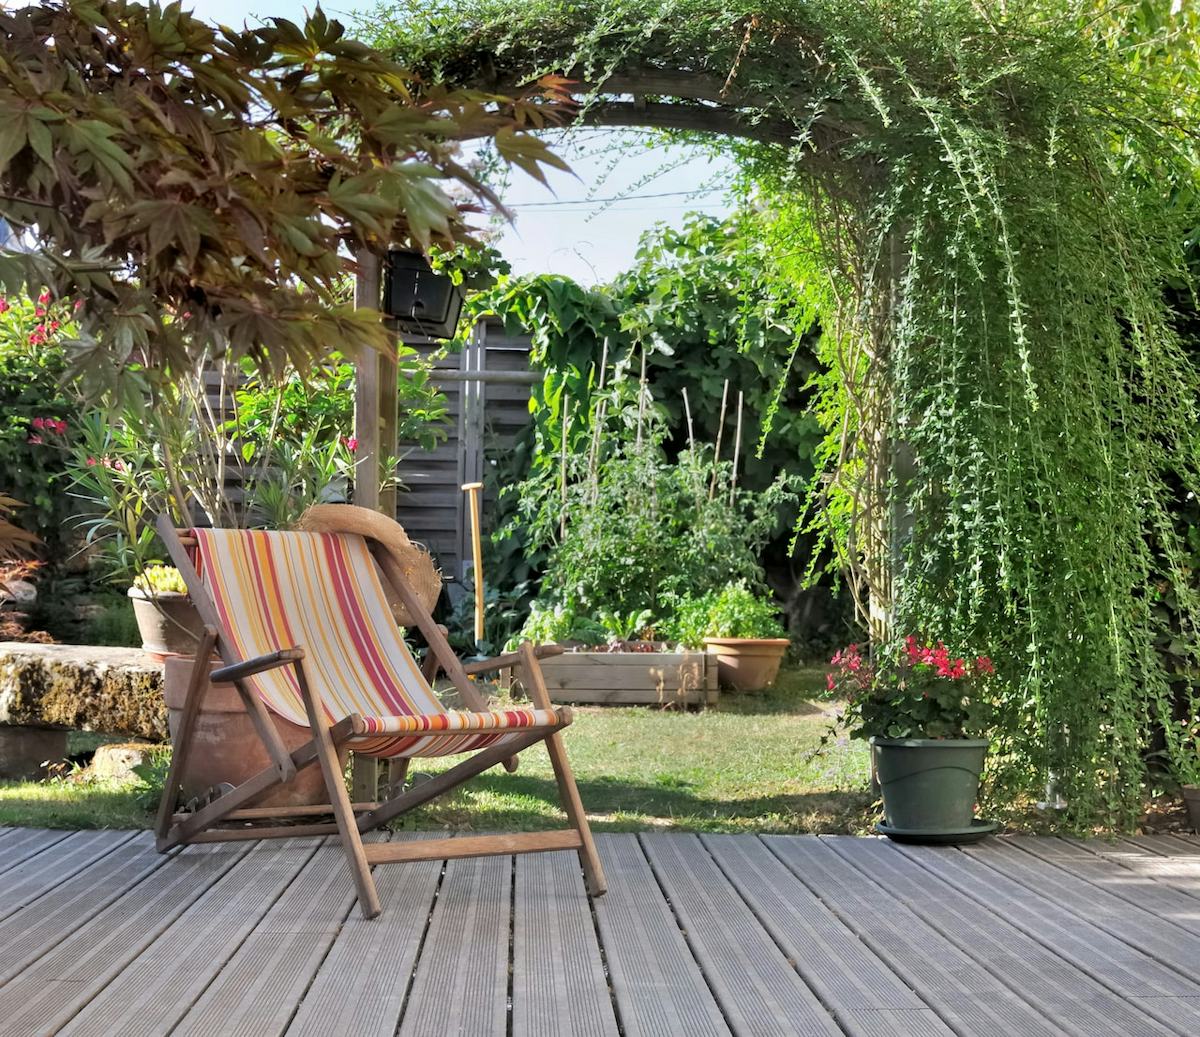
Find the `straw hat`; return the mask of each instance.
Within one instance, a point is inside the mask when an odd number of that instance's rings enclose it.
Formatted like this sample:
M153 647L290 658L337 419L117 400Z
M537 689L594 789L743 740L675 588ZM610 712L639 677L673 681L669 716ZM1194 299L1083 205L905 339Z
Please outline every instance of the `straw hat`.
M366 508L345 504L316 504L309 507L298 520L297 529L305 531L356 534L376 541L396 559L415 594L428 611L432 611L441 592L442 578L429 553L424 547L411 541L400 524L380 513ZM411 627L416 625L385 578L383 584L396 621L400 626Z

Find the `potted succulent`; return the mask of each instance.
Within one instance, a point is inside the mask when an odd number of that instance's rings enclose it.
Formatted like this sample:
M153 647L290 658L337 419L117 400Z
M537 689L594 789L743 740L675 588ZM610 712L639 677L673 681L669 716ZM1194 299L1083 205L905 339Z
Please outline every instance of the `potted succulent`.
M677 641L690 646L702 646L716 659L720 684L735 691L754 691L769 687L774 683L789 644L776 604L752 591L745 580L728 583L722 590L695 597L687 597L675 601L675 616L665 626Z
M203 624L188 595L186 586L177 568L159 565L148 567L135 578L134 584L128 591L145 651L158 656L189 655L194 653L203 629Z
M848 701L844 717L850 736L870 740L873 771L882 793L884 817L877 830L894 839L918 842L964 842L993 832L995 824L973 818L988 742L985 736L994 704L990 688L996 670L988 656L955 655L943 642L923 641L910 635L898 649L883 648L871 659L855 644L835 653L827 683L830 690L842 693Z

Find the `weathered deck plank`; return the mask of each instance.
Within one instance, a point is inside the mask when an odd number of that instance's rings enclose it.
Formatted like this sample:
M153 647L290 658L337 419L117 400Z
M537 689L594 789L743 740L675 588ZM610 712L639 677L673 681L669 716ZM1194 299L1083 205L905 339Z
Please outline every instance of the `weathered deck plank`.
M1190 993L1186 986L1167 991L1148 986L1133 970L1140 964L1133 952L1133 968L1122 972L1126 948L1099 946L1088 961L1046 945L1051 941L1042 933L1031 933L1020 924L1020 909L1000 894L993 901L971 895L973 883L991 883L997 878L958 851L932 847L901 847L880 843L855 849L852 864L877 881L886 882L910 907L926 916L937 916L933 924L988 970L1000 976L1012 990L1048 1015L1062 1014L1065 1026L1089 1034L1167 1033L1119 994ZM1055 917L1048 911L1043 927L1046 933L1055 933ZM841 837L832 837L829 842L847 852Z
M156 1037L168 1034L218 974L245 939L318 849L315 841L272 842L242 859L185 911L150 946L127 965L61 1032L59 1037Z
M981 852L980 847L965 847L961 852L929 848L920 855L922 864L976 898L996 897L999 884L1006 895L1005 902L1029 928L1039 931L1057 949L1078 949L1082 943L1092 953L1080 957L1082 963L1096 962L1097 974L1114 989L1137 996L1171 995L1200 996L1196 965L1200 960L1200 937L1174 925L1162 925L1162 919L1094 885L1000 841ZM1173 969L1184 986L1172 981L1164 969ZM963 863L964 856L982 866L968 870ZM1114 973L1111 962L1126 966ZM1134 948L1142 954L1130 954Z
M382 918L362 921L342 851L333 840L213 845L159 857L146 833L35 833L0 829L0 847L14 850L0 909L0 1033L7 1037L167 1037L379 1037L397 1032L413 1037L640 1037L813 1033L859 1037L1030 1037L1200 1034L1200 978L1196 973L1199 845L1176 836L1101 843L1028 839L990 840L969 850L899 847L881 840L806 836L601 835L597 840L611 892L593 903L587 899L573 852L380 866L374 870L385 910Z
M598 926L606 952L611 982L617 998L621 1024L627 1037L722 1037L731 1033L656 881L636 835L616 834L598 836L596 840L610 891L594 904Z
M171 1033L180 1037L226 1037L237 1034L247 1037L269 1037L283 1033L353 904L356 895L342 846L329 842L317 850L280 898L274 903Z
M399 1030L400 1037L443 1037L506 1033L507 1017L510 913L512 890L512 857L492 857L448 860Z
M1060 840L1030 837L1020 837L1005 841L1006 845L1023 851L1038 861L1041 866L1051 865L1076 879L1085 881L1098 888L1107 896L1115 897L1136 909L1144 922L1157 932L1159 919L1166 919L1194 935L1200 934L1200 900L1186 892L1176 890L1124 864L1115 869L1110 862L1072 846L1071 853L1062 853ZM1094 900L1087 900L1088 906L1077 904L1091 921L1106 914L1117 927L1117 936L1125 931L1123 914L1106 910L1106 904L1102 901L1098 910ZM1200 889L1200 869L1197 869L1197 888Z
M734 1034L836 1035L841 1032L829 1014L700 845L697 835L662 835L646 841L643 848L684 929L694 952Z
M425 923L433 905L444 865L438 860L375 868L374 874L384 914L366 921L356 909L351 911L287 1031L287 1037L390 1037L394 1035L425 930ZM415 837L409 834L394 836L395 841Z
M878 840L862 840L862 847L849 865L845 853L837 853L829 843L814 836L770 836L762 840L801 881L818 896L922 997L952 1028L963 1034L997 1037L1074 1033L1087 1037L1088 1032L1058 1017L1043 1004L1029 999L1018 983L1028 970L1017 955L1009 955L1006 962L1018 970L1018 981L1014 983L1001 971L986 966L966 949L974 939L991 939L988 930L977 931L971 923L955 919L952 913L912 905L893 888L894 874L885 872L882 883L857 867L859 859L876 848Z
M604 972L592 916L585 892L577 853L570 851L516 856L513 928L513 1033L528 1037L616 1037L618 1030Z
M5 1037L41 1037L65 1025L123 969L245 854L250 847L218 846L195 849L150 872L92 918L86 927L77 928L69 937L38 956L17 977L0 988L0 1018L3 1022Z
M18 866L23 862L48 848L67 839L72 833L68 830L13 829L8 837L0 841L0 875Z
M17 869L0 880L3 886L3 897L0 901L0 919L7 918L18 910L59 886L133 838L135 833L124 831L95 830L74 833L69 838L56 843L26 861Z
M166 863L165 859L154 852L152 840L147 833L141 833L79 873L13 913L0 922L0 983L4 983L19 975L43 954L64 941Z

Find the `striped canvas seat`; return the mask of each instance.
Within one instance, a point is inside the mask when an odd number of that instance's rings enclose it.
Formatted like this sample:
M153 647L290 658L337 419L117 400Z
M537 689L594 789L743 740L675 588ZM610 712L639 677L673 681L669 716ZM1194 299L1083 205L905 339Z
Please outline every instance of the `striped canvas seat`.
M309 682L319 694L331 723L353 715L357 736L348 743L355 753L384 757L438 756L467 752L512 739L520 729L560 724L559 710L509 709L486 712L446 711L423 676L393 618L380 578L364 538L348 534L207 529L195 529L197 568L216 605L224 630L242 658L248 659L298 645L305 650L304 666ZM279 667L248 679L270 710L290 722L307 727L308 719L292 667ZM462 732L457 737L431 737L431 732Z

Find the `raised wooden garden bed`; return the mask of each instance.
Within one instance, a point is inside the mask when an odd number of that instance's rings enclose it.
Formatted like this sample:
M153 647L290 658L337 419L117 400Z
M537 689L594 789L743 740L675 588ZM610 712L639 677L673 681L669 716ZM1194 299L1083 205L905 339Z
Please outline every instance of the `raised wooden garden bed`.
M718 696L716 662L703 651L666 652L570 651L562 655L543 659L541 665L551 698L555 703L576 704L645 705L686 707L714 704Z

